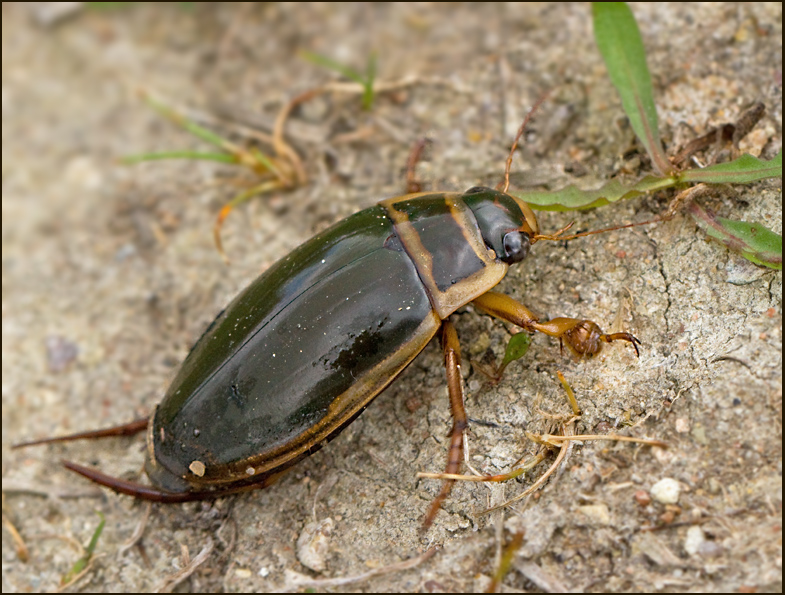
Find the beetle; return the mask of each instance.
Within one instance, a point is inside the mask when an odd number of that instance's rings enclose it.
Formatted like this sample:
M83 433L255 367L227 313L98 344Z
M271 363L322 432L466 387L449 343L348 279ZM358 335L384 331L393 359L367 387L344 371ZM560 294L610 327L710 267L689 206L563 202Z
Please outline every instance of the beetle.
M638 353L638 339L626 332L606 334L593 321L568 318L541 321L521 303L492 290L505 276L509 267L524 260L535 241L558 237L540 235L536 217L528 204L504 191L475 186L463 193L422 192L386 199L339 222L305 242L258 277L219 314L190 351L164 397L149 418L108 429L31 442L24 445L148 431L145 470L151 485L128 481L64 460L65 467L113 490L142 499L168 503L208 499L270 485L290 467L321 448L354 420L414 359L438 333L441 337L453 423L445 473L457 474L463 454L463 433L468 425L462 385L460 345L450 316L466 304L525 329L553 336L579 356L594 356L606 341L628 340ZM426 514L424 528L429 527L454 482L447 479Z

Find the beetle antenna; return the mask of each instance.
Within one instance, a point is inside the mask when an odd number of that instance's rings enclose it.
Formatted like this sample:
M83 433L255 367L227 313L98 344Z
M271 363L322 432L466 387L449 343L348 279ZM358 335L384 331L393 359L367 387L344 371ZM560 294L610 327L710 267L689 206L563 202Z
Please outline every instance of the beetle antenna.
M550 235L536 235L532 241L541 240L570 240L586 236L645 225L667 221L671 220L677 213L681 206L696 198L709 194L712 190L705 184L699 184L683 191L676 195L671 201L666 211L662 214L652 219L644 221L575 234L570 236L562 236L561 234L571 228L574 222L570 224Z
M527 125L536 111L540 106L549 96L552 90L548 90L539 97L528 112L523 121L516 135L506 162L504 178L504 181L499 183L496 189L506 193L509 187L509 178L513 155L518 146L518 143Z
M562 236L562 234L573 226L574 222L571 223L553 234L547 235L536 235L531 239L532 243L538 240L549 240L554 241L575 239L581 237L645 225L667 221L673 219L681 207L696 198L710 194L713 190L705 184L702 183L686 189L675 196L670 202L666 211L662 214L652 219L644 221L575 234L570 236Z
M574 226L575 222L574 220L567 225L552 234L537 234L531 239L531 243L541 240L545 240L556 241L563 239L562 234L570 229Z
M535 235L531 242L539 240L549 240L553 241L570 240L586 236L639 226L661 222L670 218L662 216L649 220L623 225L615 226L597 230L589 231L567 236L560 235L568 230L576 223L572 222L563 228L553 234L545 235Z

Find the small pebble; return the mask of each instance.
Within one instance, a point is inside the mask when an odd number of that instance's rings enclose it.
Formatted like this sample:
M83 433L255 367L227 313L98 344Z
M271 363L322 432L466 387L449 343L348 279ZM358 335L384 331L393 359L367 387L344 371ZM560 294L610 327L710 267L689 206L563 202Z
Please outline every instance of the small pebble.
M250 570L246 568L236 568L234 571L236 577L242 579L246 579L250 578L252 574Z
M603 504L595 504L581 506L577 509L592 521L595 525L609 525L611 522L610 514L608 508Z
M678 502L681 486L677 480L670 478L663 478L652 486L650 493L653 499L663 504L675 504Z
M705 534L699 526L692 526L687 531L684 546L685 551L691 556L695 555L700 551L701 547L705 541Z
M304 566L316 572L320 572L326 569L326 555L329 549L329 539L334 527L334 521L329 517L322 520L309 523L305 526L297 541L297 558Z

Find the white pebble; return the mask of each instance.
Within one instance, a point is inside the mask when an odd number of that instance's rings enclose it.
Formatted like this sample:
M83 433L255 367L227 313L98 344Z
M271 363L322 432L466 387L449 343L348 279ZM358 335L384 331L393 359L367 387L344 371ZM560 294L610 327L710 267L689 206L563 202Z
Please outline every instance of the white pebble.
M691 556L697 554L700 550L702 545L705 541L705 534L699 526L692 526L687 531L684 546L685 551Z
M326 569L326 556L329 550L329 539L335 524L332 519L328 517L322 520L309 523L305 526L297 541L297 548L296 552L298 560L306 567L317 572L320 572Z
M681 486L677 480L670 478L663 478L651 487L650 494L653 499L663 504L675 504L678 502Z

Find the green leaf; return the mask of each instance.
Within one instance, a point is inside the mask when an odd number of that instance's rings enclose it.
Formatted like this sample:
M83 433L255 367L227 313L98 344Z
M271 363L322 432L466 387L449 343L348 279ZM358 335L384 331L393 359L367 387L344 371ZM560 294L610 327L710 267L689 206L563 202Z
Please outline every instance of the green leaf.
M606 65L610 78L620 95L623 108L635 133L646 149L657 169L664 174L671 174L673 167L664 152L658 133L658 120L653 96L651 79L647 65L645 51L637 24L632 13L625 2L592 2L595 39Z
M704 168L685 171L679 176L682 181L691 182L724 183L747 183L767 178L782 177L782 149L776 157L769 161L761 160L749 154L745 154L730 162L713 165Z
M782 236L775 233L760 224L729 220L718 217L713 213L705 210L693 201L689 207L690 213L709 236L725 244L730 250L740 254L747 259L756 264L779 270L782 270Z
M500 379L508 364L523 357L527 352L531 343L531 336L526 332L521 332L512 336L507 345L503 360L497 371L497 375Z
M647 176L630 186L626 186L616 179L611 180L598 189L583 190L574 185L553 191L525 191L512 194L531 205L535 210L566 211L603 206L620 200L634 198L643 194L674 186L677 181L673 178L666 178L655 176Z

